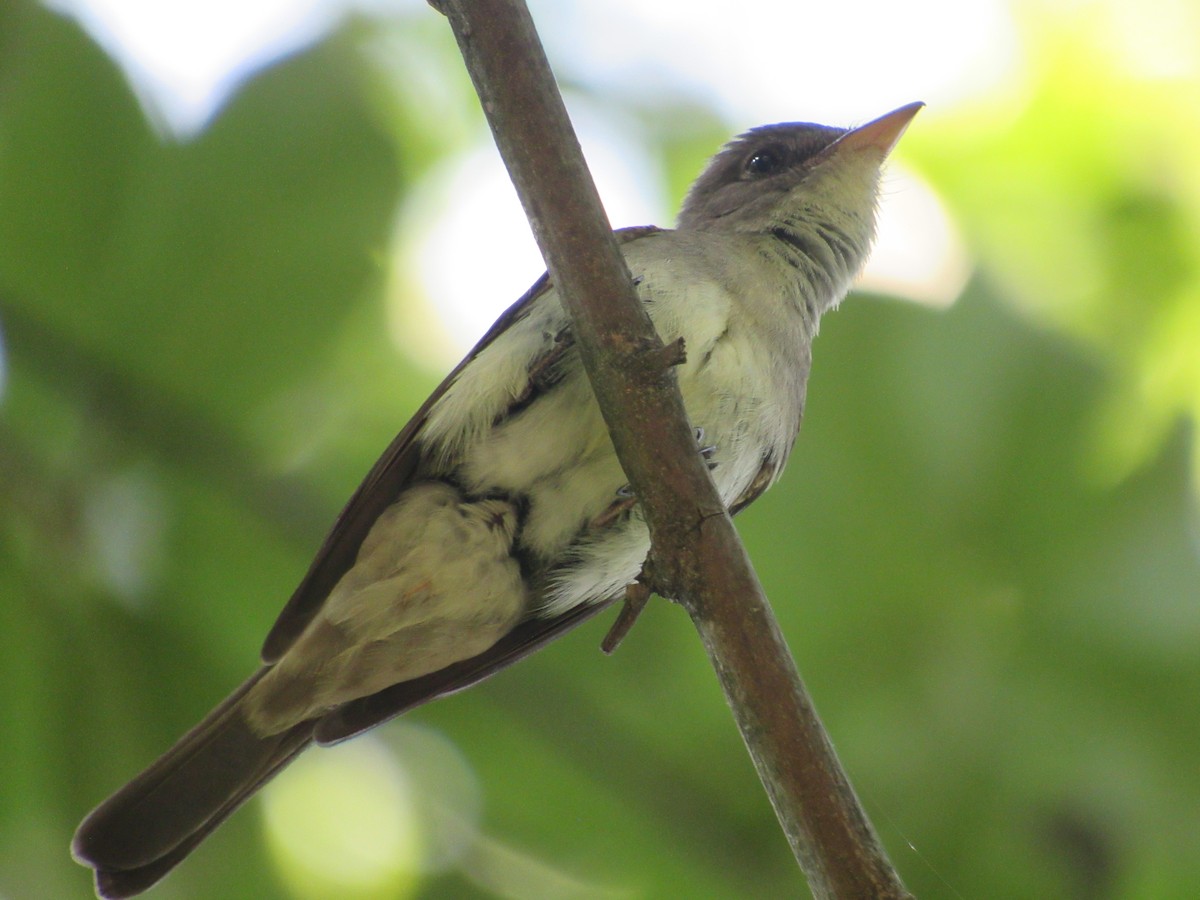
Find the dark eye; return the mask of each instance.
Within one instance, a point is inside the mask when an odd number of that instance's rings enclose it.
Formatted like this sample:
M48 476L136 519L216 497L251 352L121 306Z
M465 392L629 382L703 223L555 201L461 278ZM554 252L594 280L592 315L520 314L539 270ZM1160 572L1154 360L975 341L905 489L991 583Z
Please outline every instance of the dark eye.
M774 174L785 166L785 156L781 149L775 148L765 148L756 151L748 158L745 164L746 173L753 176L764 176Z

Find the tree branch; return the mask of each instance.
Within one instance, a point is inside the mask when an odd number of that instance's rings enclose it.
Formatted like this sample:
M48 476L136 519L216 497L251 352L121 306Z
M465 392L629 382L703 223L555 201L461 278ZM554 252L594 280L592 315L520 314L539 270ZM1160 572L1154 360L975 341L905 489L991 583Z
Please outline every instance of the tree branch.
M700 633L757 770L793 850L817 898L908 898L861 808L813 708L755 574L698 452L666 351L639 300L589 174L528 11L521 0L430 0L449 20L492 129L556 286L572 319L581 355L622 465L643 508L651 535L654 588L684 604Z

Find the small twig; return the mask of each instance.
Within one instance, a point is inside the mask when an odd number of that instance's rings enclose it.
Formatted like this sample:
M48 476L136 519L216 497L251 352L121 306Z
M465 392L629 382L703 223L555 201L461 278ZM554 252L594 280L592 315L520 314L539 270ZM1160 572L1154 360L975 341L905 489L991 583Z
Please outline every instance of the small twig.
M653 592L648 586L639 580L627 585L623 606L601 644L601 651L610 655L615 651L627 635L646 606L649 599Z
M676 366L682 365L687 362L686 344L684 338L680 337L666 345L660 345L643 356L642 360L646 365L659 367L665 369Z

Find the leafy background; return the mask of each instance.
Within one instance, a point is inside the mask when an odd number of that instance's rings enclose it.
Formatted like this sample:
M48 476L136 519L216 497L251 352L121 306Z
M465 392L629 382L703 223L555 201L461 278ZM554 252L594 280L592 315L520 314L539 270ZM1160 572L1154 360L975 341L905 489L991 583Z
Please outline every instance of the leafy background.
M917 123L901 154L942 195L970 249L975 273L953 307L939 311L887 298L853 298L822 328L804 432L785 481L738 522L826 724L905 881L921 897L1187 898L1200 892L1200 653L1196 419L1200 403L1200 59L1148 78L1119 65L1087 6L1025 6L1019 19L1026 62L1021 90ZM410 303L392 255L398 210L478 113L453 45L436 15L348 20L323 40L252 75L203 131L188 140L164 139L115 65L75 23L26 0L0 6L0 361L0 895L16 898L87 897L90 878L65 852L80 815L164 748L252 668L260 641L346 495L441 374L395 350L385 306ZM335 750L313 753L234 819L158 890L157 897L791 897L803 889L686 616L657 601L613 659L596 650L606 623L594 623L496 679ZM663 126L664 98L620 98L654 135L676 197L728 127L700 108L682 129ZM442 87L439 111L367 51L383 33L396 53L418 53Z

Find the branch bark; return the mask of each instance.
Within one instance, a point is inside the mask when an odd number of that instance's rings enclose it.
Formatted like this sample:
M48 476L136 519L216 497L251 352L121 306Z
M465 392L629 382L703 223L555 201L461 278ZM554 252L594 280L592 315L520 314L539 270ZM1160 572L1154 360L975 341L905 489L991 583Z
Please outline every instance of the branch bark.
M551 274L572 319L582 358L626 475L644 510L652 540L653 586L658 593L680 600L695 623L779 821L816 898L909 898L857 800L804 687L749 560L696 447L669 358L636 294L584 160L530 16L522 0L429 0L449 19L501 154L509 170Z

